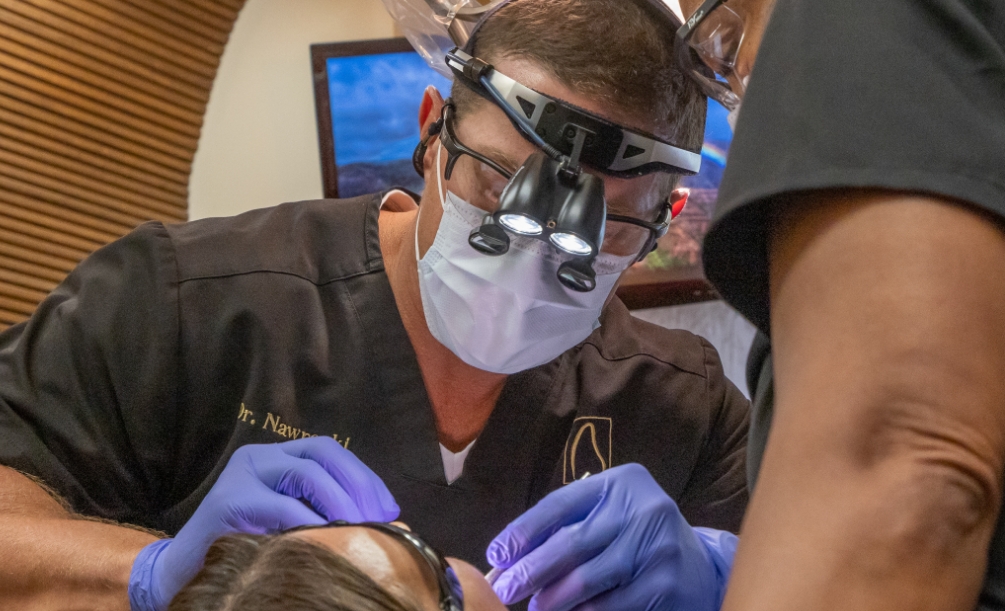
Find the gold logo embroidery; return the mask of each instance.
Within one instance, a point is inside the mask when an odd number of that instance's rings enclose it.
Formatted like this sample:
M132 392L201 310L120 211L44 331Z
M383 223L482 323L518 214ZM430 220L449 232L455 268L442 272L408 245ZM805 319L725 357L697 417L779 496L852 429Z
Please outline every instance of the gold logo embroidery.
M581 478L587 472L595 474L611 468L612 436L612 419L604 417L581 417L575 419L563 453L563 485Z

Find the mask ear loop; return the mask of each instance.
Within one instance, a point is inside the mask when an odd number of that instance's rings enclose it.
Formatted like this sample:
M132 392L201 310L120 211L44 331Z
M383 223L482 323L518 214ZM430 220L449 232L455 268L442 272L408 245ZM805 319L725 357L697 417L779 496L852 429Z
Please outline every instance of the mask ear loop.
M440 195L441 207L445 208L445 190L443 186L441 167L441 156L443 148L442 142L438 140L437 161L437 182L439 197Z
M437 168L436 172L438 192L441 204L441 208L445 209L445 193L442 178L441 165L442 143L438 141L438 147L436 160ZM419 220L422 209L420 205L419 211L417 215L415 229L415 248L416 262L421 261L418 236Z

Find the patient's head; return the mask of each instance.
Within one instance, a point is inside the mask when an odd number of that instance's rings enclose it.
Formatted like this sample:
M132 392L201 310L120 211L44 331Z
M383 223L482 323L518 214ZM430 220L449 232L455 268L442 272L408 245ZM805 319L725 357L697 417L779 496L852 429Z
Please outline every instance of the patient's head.
M273 535L233 535L221 538L209 549L203 569L172 601L168 611L437 611L440 607L441 589L436 571L415 546L393 532L365 526L331 526ZM479 572L472 565L450 558L449 563L463 591L464 609L468 611L501 611L505 609Z

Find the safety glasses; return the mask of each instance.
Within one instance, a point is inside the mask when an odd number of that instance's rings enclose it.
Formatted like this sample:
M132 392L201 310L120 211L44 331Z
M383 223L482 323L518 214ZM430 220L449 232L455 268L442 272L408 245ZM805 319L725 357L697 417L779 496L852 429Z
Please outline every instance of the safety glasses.
M684 44L678 45L679 59L681 66L698 85L706 95L718 101L729 110L736 109L744 93L738 77L732 79L741 90L736 91L727 79L735 74L736 61L744 36L744 20L726 4L727 0L706 0L677 31L677 36Z
M442 554L415 534L407 530L388 523L373 522L351 523L339 520L327 524L303 526L283 531L287 533L330 527L363 527L379 531L403 542L417 553L432 570L436 578L439 589L439 610L444 611L464 611L464 605L463 592L459 581L453 569Z

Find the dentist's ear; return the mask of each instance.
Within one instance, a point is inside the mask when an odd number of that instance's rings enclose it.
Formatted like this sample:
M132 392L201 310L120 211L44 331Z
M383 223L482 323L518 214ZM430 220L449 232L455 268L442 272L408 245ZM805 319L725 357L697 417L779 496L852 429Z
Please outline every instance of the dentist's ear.
M431 85L425 89L420 107L418 116L421 133L424 138L427 134L428 126L440 116L443 104L443 99L441 95L435 87Z
M444 100L441 95L435 87L429 86L424 92L422 105L420 107L420 132L423 138L431 141L430 136L430 127L441 118L444 104ZM430 166L435 162L435 150L430 154L431 147L427 146L427 153L426 157L428 161L423 165Z
M689 198L690 190L686 188L679 188L674 190L670 197L671 211L671 220L675 219L683 210Z
M436 88L430 85L425 90L419 109L418 118L420 129L420 141L413 155L413 164L417 172L421 176L428 181L428 172L436 162L435 154L438 147L432 146L436 129L431 129L441 117L444 104L444 100Z

